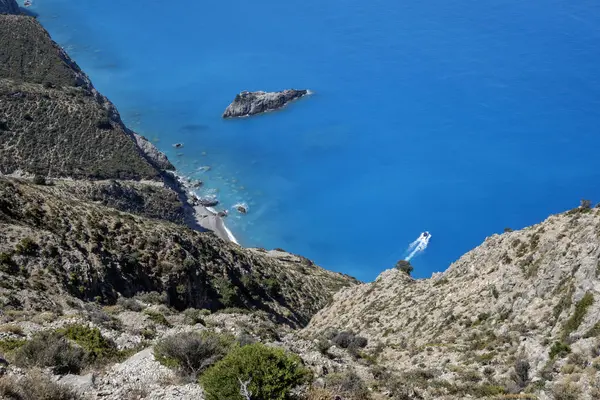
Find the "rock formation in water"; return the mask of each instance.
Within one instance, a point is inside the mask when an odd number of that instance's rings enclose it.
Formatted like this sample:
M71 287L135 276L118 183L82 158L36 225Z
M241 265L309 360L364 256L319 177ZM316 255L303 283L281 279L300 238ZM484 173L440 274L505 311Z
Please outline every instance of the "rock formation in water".
M301 90L289 89L278 92L262 92L264 91L250 92L244 91L237 95L233 102L226 109L222 116L224 118L228 118L248 116L267 112L279 109L283 107L290 102L308 94L309 90Z

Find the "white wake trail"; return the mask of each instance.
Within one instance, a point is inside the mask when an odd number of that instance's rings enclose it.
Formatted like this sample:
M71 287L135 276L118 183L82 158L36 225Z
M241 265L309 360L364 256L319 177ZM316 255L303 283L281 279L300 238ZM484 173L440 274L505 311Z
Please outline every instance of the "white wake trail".
M409 261L418 254L423 252L427 247L432 234L425 232L420 235L418 239L411 243L408 247L406 252L409 253L407 257L405 257L405 261Z

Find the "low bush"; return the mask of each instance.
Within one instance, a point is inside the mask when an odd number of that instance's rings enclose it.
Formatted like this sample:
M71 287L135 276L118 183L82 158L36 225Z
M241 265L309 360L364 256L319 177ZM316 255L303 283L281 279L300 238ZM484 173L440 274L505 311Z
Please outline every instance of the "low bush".
M210 366L225 356L234 343L234 338L229 335L219 334L207 331L201 332L185 332L166 337L158 342L154 349L155 358L162 364L171 368L177 369L180 375L197 377L196 376Z
M405 273L410 276L414 268L413 267L410 263L410 262L405 260L401 260L397 262L395 267L399 270Z
M39 246L34 240L29 237L24 237L15 247L15 253L26 256L31 256L36 255L39 248Z
M528 385L529 381L530 364L527 360L523 359L518 359L514 365L514 371L512 376L513 380L519 389L524 389Z
M167 297L166 293L150 292L141 292L133 297L144 303L154 304L158 305L159 304L167 304Z
M580 399L581 394L581 390L576 386L572 383L559 383L554 386L552 391L553 399L556 400L576 400Z
M103 336L98 328L91 328L87 326L74 324L76 325L69 325L57 332L62 334L69 339L75 342L85 350L89 362L93 362L105 360L113 358L117 356L118 352L116 344Z
M148 310L144 310L144 314L148 316L150 320L160 325L166 326L167 327L171 327L172 325L171 324L162 313L156 311Z
M270 297L277 298L281 295L281 286L277 279L273 278L269 278L264 281L264 282L266 290Z
M119 297L117 301L117 304L123 308L123 309L136 312L139 312L143 310L143 307L139 302L132 298L129 298Z
M81 397L73 390L65 386L54 382L47 377L40 374L31 374L20 379L13 376L8 376L0 377L0 398L8 400L79 400Z
M359 349L364 348L368 344L368 340L361 336L356 335L350 331L342 331L333 337L332 342L341 348L348 349L352 353L356 353Z
M5 339L0 340L0 351L2 352L9 353L17 350L27 343L26 339L5 338Z
M371 398L369 390L364 382L355 372L350 370L343 373L331 374L326 376L326 388L339 397L355 400L366 400Z
M77 374L82 370L86 363L86 355L84 350L71 344L63 335L57 332L49 331L45 331L39 333L20 347L15 353L15 364L20 367L26 368L39 367L48 367L52 368L54 373L59 374L73 373Z
M322 354L326 355L331 346L331 342L324 337L321 337L317 340L316 345L318 351Z
M204 313L202 312L205 310L196 309L192 308L188 308L183 312L184 316L184 322L189 325L193 325L200 324L204 325L205 323L203 317Z
M294 388L309 381L311 374L302 364L301 360L298 356L290 354L279 348L268 347L259 343L235 348L220 361L210 368L200 377L200 381L205 391L207 400L245 400L240 392L241 384L247 382L247 388L253 400L285 400L290 399L290 391Z
M565 356L571 352L571 347L566 344L562 342L556 341L552 346L549 353L550 359L555 359L553 358L558 357L560 358Z

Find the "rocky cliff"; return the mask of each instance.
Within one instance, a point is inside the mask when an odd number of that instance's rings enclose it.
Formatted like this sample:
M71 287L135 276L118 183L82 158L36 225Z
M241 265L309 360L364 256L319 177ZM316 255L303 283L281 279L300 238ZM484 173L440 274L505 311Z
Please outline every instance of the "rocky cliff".
M174 169L164 156L158 157L151 144L136 136L124 126L115 107L103 96L96 91L89 79L61 48L57 46L34 18L23 16L0 15L0 40L3 44L0 54L0 110L0 173L8 174L16 172L34 174L49 177L64 177L86 179L145 179L160 180L161 169ZM143 142L144 148L137 145L136 140Z
M334 302L316 315L304 332L312 337L326 335L328 331L352 331L368 338L371 347L381 346L380 363L404 378L416 398L459 398L527 392L539 399L562 398L593 399L599 395L600 343L600 209L578 208L564 214L552 216L542 223L522 230L489 237L482 245L464 255L444 272L430 279L416 280L399 270L389 270L381 274L375 282L341 290L334 298ZM554 392L569 384L577 397L560 397ZM423 378L410 380L411 375Z

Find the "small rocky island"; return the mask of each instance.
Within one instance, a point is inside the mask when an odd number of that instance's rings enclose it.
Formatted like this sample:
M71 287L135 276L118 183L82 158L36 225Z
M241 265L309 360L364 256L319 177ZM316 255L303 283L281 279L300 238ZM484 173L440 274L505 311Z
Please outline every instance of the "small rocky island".
M309 90L301 90L290 89L278 92L268 92L260 91L252 92L244 91L238 94L222 115L223 118L230 118L247 116L264 113L282 108L288 103L309 94Z

